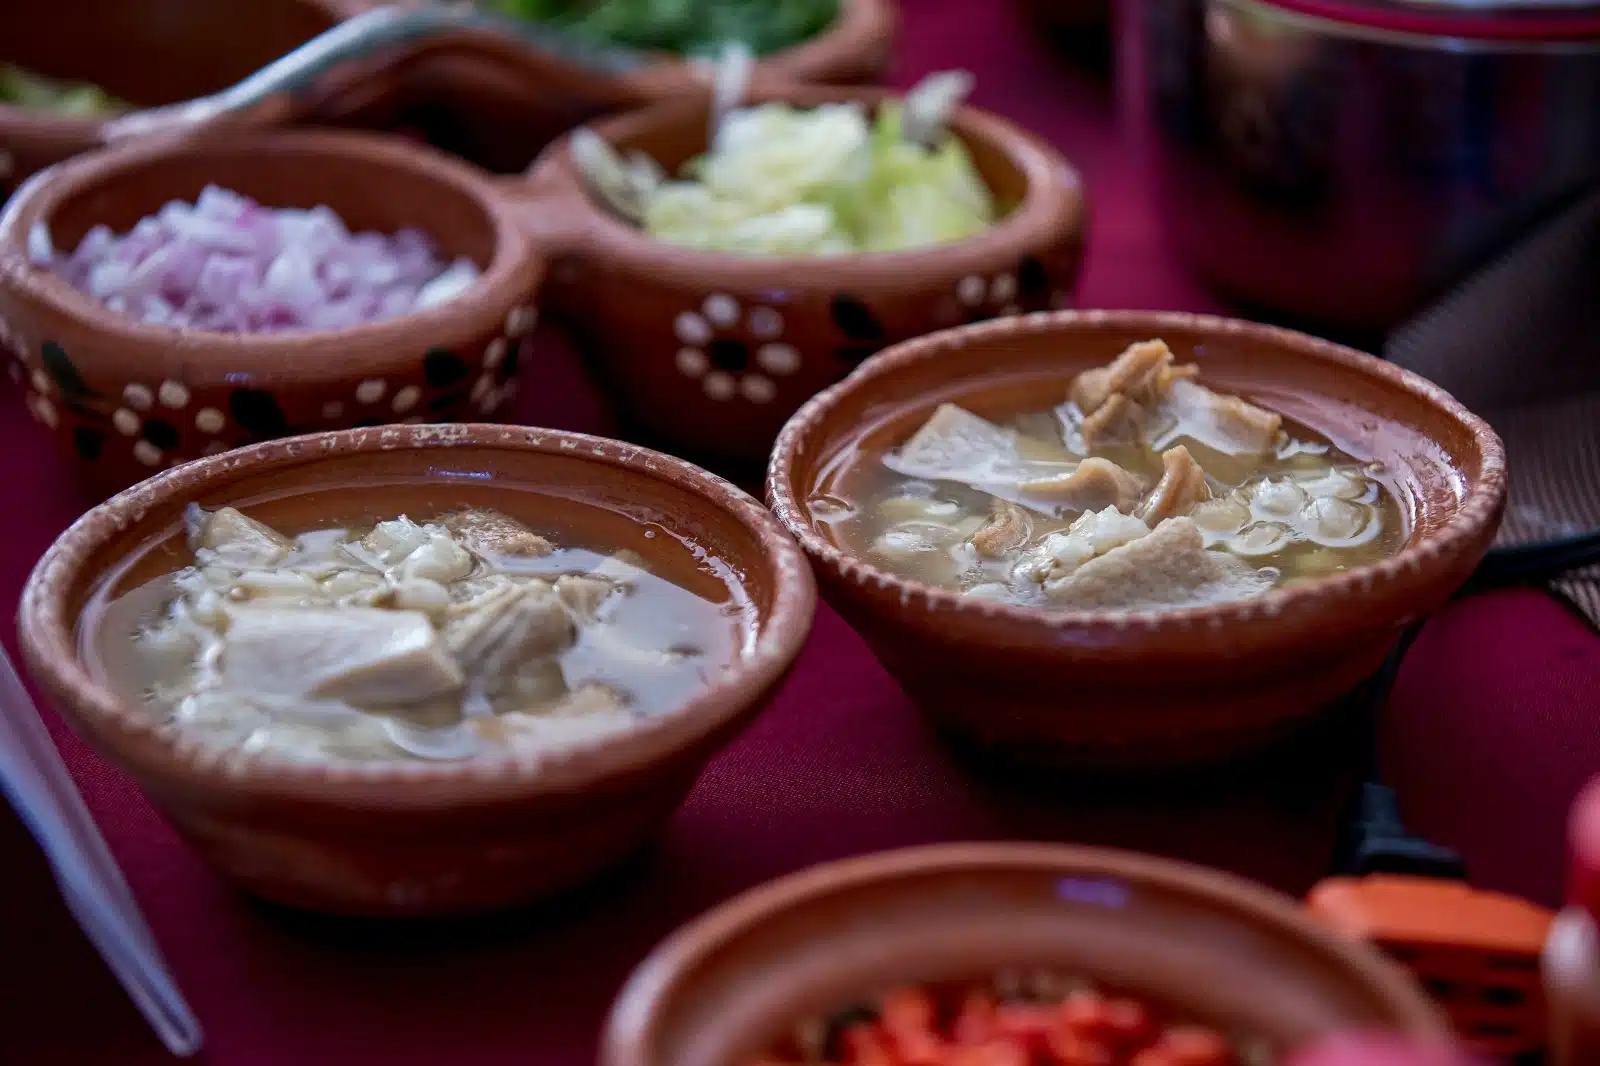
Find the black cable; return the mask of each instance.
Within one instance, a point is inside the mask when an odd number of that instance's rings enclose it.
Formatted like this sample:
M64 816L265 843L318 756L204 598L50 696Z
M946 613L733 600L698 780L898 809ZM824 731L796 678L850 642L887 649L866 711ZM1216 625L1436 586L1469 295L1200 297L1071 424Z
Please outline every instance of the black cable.
M1472 575L1463 591L1468 592L1512 584L1541 582L1553 580L1571 571L1600 563L1600 531L1566 539L1491 550Z
M1382 783L1378 763L1379 723L1406 655L1426 622L1426 618L1409 624L1377 673L1349 696L1353 713L1359 716L1363 733L1361 778L1341 823L1334 872L1351 876L1384 873L1464 879L1466 871L1461 857L1452 851L1411 834L1405 829L1394 790ZM1579 568L1600 564L1600 536L1600 531L1565 540L1491 550L1459 594L1518 584L1546 583Z
M1361 720L1363 773L1342 822L1334 865L1336 873L1352 876L1384 873L1457 879L1465 879L1465 866L1457 853L1410 834L1403 825L1395 792L1381 781L1378 765L1379 722L1405 658L1425 623L1425 619L1409 624L1377 673L1353 694L1354 711Z

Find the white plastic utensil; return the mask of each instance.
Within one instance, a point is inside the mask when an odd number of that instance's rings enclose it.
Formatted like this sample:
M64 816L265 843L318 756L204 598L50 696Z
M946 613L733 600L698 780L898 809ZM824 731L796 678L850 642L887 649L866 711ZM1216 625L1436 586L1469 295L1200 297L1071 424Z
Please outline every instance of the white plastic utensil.
M50 861L66 903L138 1008L173 1055L188 1057L199 1050L203 1041L200 1027L171 976L138 906L5 650L0 647L0 786Z

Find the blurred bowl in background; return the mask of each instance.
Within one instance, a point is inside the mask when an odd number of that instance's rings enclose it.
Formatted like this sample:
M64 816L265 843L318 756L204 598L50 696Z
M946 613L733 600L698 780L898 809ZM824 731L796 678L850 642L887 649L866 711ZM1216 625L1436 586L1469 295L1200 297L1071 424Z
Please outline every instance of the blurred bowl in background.
M1457 3L1446 0L1127 0L1121 56L1124 90L1156 180L1161 210L1173 242L1192 267L1227 296L1314 324L1380 331L1409 316L1580 191L1600 180L1600 6L1586 0L1556 6Z
M134 106L157 106L180 102L224 89L335 25L341 15L329 0L43 0L8 0L0 5L0 58L47 77L89 83ZM101 145L102 121L0 103L0 197L41 168ZM393 115L385 108L392 91L389 81L352 69L297 103L296 110L324 122L348 125L381 125ZM267 125L272 118L264 113L243 118L244 125Z
M1024 16L1036 31L1074 56L1105 51L1111 19L1111 0L1016 0Z
M438 50L411 63L398 79L400 119L423 129L434 143L494 171L509 173L525 168L548 143L566 131L601 114L708 91L706 79L686 57L664 54L639 70L612 76L592 75L491 33L461 33L455 48ZM811 39L761 58L752 75L756 84L864 84L878 81L888 69L899 20L897 0L839 0L839 15L831 26ZM343 18L383 5L385 0L322 0Z

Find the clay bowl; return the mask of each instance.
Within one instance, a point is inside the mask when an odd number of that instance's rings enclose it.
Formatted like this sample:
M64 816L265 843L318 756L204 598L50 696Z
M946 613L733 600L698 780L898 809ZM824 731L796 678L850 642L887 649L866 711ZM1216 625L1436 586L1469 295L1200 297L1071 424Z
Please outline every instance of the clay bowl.
M745 1066L804 1018L820 1016L908 982L990 980L1001 970L1048 969L1139 997L1189 1020L1264 1039L1275 1049L1287 1049L1344 1029L1388 1029L1429 1043L1448 1040L1442 1020L1410 978L1368 946L1319 928L1293 900L1231 875L1147 856L1101 849L1027 844L948 844L894 851L818 866L744 893L676 932L654 950L627 982L608 1019L601 1056L602 1066Z
M0 40L6 43L4 59L49 76L91 82L134 105L151 108L198 97L224 89L336 24L340 15L326 0L251 0L219 5L212 0L9 0L0 6ZM0 195L42 167L102 145L100 121L62 117L9 105L0 107ZM296 112L324 122L379 123L391 86L376 78L359 85L343 73L297 105ZM263 113L240 118L244 126L257 126L278 117Z
M0 215L0 320L13 357L12 376L28 383L28 405L96 488L117 490L167 466L245 443L302 432L406 421L440 422L471 415L493 416L514 387L521 338L533 327L531 300L543 267L513 205L486 176L467 165L397 138L345 132L281 131L217 134L191 141L124 146L78 157L31 179ZM474 258L485 274L468 292L446 305L376 324L336 331L269 335L229 335L151 326L109 310L27 259L28 236L36 223L46 223L58 248L69 249L97 222L122 232L172 199L190 200L213 181L274 206L330 205L352 230L419 227L431 234L444 255Z
M578 883L636 850L673 814L708 759L768 703L807 637L814 609L815 589L803 556L773 518L752 499L719 478L669 456L585 435L519 427L468 424L362 429L268 442L166 471L95 507L65 532L38 562L22 594L18 626L28 669L48 699L98 753L133 777L202 856L249 891L281 903L333 912L382 916L458 913L519 903ZM664 576L695 582L696 559L671 537L648 537L643 524L655 522L724 561L741 575L758 614L748 651L693 700L626 733L532 756L453 763L307 763L213 747L120 700L82 660L76 629L85 604L103 581L115 580L114 593L188 562L179 530L184 505L242 503L282 529L311 528L334 521L468 505L496 507L531 520L553 499L566 501L559 520L542 523L579 541L637 549Z
M530 197L549 207L542 241L552 259L548 306L562 317L629 420L676 452L764 462L783 422L800 404L883 346L947 325L1069 304L1081 263L1087 211L1078 175L1052 147L991 114L963 108L951 125L971 150L976 166L1009 213L990 230L966 241L921 250L813 258L764 258L695 251L656 241L603 209L583 192L566 139L552 146L530 172ZM706 101L693 99L660 104L597 124L594 129L621 149L641 150L672 170L706 147ZM893 95L884 90L805 87L754 94L758 100L781 99L802 107L854 98L875 105Z
M523 169L544 145L578 124L602 114L705 92L705 77L678 55L661 54L638 70L615 76L587 73L486 33L465 33L448 48L409 63L397 89L414 113L449 148L493 170L509 172ZM896 0L840 0L840 15L828 30L804 42L762 58L752 75L758 83L860 84L878 81L889 63L898 23ZM386 0L325 0L335 10L347 17L380 5Z
M766 483L769 503L811 556L824 592L937 726L966 742L1021 759L1119 771L1217 759L1258 747L1297 726L1377 669L1404 625L1436 608L1465 581L1490 545L1503 509L1507 474L1502 444L1488 426L1426 380L1376 359L1305 335L1234 320L1177 313L1093 311L1036 315L934 334L887 350L797 412L776 444ZM822 532L807 502L822 473L860 441L878 449L904 441L940 401L955 400L996 416L1057 403L1075 373L1108 362L1131 342L1166 339L1182 362L1198 362L1205 381L1306 424L1360 460L1381 460L1409 518L1411 533L1399 553L1380 562L1234 604L1164 611L1052 611L986 602L895 576L837 545Z

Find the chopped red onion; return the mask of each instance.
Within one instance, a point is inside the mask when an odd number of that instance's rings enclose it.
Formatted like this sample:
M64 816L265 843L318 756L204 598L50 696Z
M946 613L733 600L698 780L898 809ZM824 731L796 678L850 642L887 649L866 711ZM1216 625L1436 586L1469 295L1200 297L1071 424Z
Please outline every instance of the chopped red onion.
M103 224L92 228L69 255L56 252L46 225L37 222L27 239L32 262L57 274L111 310L129 313L147 322L180 328L221 332L260 333L339 329L396 317L449 302L470 287L481 274L472 260L441 261L429 236L417 229L403 229L389 237L375 232L349 233L339 216L323 205L309 209L267 208L240 194L209 185L194 204L172 201L119 237Z

